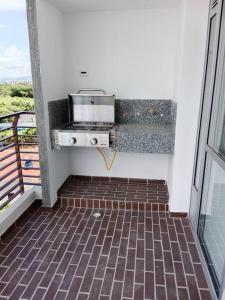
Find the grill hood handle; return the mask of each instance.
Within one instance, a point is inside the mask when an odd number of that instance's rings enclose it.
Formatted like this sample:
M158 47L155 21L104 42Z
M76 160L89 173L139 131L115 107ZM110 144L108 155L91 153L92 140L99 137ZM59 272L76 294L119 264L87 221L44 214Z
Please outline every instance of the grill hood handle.
M77 93L80 94L82 92L100 92L104 94L105 95L106 95L106 91L103 89L94 89L88 88L90 89L86 88L83 88L85 89L79 89Z

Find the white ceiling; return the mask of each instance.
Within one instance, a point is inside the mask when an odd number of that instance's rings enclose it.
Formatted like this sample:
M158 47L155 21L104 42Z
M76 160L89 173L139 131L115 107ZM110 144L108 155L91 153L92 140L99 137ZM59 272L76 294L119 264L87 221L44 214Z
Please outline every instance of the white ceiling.
M174 8L179 6L181 0L47 0L62 11L65 12L72 12L79 11L77 12L90 11L94 11L115 10L121 10L144 9L151 9L170 8Z

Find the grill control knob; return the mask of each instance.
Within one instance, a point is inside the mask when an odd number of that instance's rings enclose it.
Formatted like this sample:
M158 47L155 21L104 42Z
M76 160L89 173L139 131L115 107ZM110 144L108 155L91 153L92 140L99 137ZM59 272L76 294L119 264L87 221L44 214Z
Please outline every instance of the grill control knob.
M95 145L99 142L98 141L96 138L92 138L94 139L91 139L90 143L91 141L91 145Z
M76 144L77 142L76 138L71 138L70 141L71 144Z

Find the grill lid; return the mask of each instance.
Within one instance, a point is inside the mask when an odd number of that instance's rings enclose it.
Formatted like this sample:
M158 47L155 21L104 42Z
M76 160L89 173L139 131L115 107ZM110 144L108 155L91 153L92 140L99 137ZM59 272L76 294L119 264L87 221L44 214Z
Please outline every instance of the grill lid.
M78 94L69 94L70 116L70 122L93 122L110 123L115 124L115 95L109 95L103 94L99 95L93 94L83 94L78 93Z

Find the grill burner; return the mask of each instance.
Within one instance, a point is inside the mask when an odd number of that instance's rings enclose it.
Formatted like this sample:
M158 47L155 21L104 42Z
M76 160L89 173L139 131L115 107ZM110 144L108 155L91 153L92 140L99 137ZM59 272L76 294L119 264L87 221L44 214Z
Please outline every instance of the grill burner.
M109 126L105 125L106 126L100 125L81 125L75 124L73 123L63 129L67 130L84 131L109 131L111 130L113 126Z

